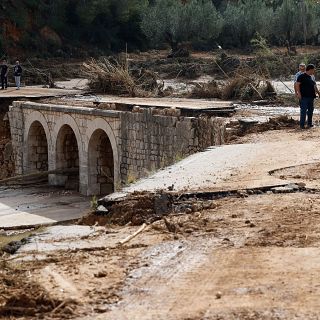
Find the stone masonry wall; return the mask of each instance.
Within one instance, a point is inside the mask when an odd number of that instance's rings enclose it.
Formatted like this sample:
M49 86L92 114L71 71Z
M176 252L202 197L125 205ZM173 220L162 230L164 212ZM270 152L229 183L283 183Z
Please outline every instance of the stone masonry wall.
M219 145L224 143L225 127L223 118L191 117L152 114L152 109L143 108L138 112L131 112L111 111L80 107L74 108L67 106L48 105L28 102L14 102L9 112L12 140L15 157L16 174L23 174L27 170L32 158L32 150L27 150L30 138L30 129L35 122L41 123L47 138L48 150L48 171L59 169L59 152L68 153L64 150L59 151L57 147L62 144L59 132L66 126L74 132L76 140L71 145L78 145L80 193L89 195L117 190L123 185L145 176L156 170L176 162L187 156L213 145ZM58 185L62 180L58 176L49 175L49 183ZM101 143L98 137L104 137L100 132L105 132L105 137L111 141ZM108 172L114 168L114 175ZM114 188L108 184L114 181ZM109 177L105 180L106 173Z
M203 117L197 118L153 115L151 109L144 109L142 113L135 113L127 112L121 114L121 153L120 169L121 181L124 184L134 181L158 169L174 163L183 158L213 145L219 145L224 143L225 129L224 120L220 118L213 118Z
M120 124L118 112L99 110L84 107L73 108L69 106L43 104L32 102L14 102L9 111L10 127L15 159L15 174L25 174L30 166L30 161L33 157L33 149L28 150L28 138L30 141L30 128L35 121L40 122L43 127L46 134L48 147L48 171L59 169L60 161L59 149L56 145L63 145L65 135L58 135L66 124L74 132L76 141L72 133L73 141L67 139L68 145L62 149L64 155L63 160L63 167L79 167L79 171L80 192L83 194L97 194L95 190L91 190L89 182L88 163L88 148L90 139L96 130L101 129L105 131L110 139L114 153L114 167L119 171L119 156L118 152ZM56 185L60 185L63 180L60 175L50 175L49 180L50 184ZM115 185L119 185L118 176L115 172ZM77 158L72 154L77 148Z
M43 128L39 122L35 122L30 130L28 145L28 147L32 155L30 158L29 167L30 171L48 171L48 146L46 136Z
M13 151L15 167L15 174L22 174L23 172L23 141L24 127L23 114L20 108L16 108L9 111L8 116L10 124L11 139Z

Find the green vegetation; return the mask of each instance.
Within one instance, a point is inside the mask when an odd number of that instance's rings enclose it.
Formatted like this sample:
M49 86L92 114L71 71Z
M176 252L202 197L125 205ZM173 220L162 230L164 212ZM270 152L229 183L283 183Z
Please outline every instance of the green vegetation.
M94 195L91 200L90 203L90 207L91 209L96 211L98 207L98 200L96 196Z
M185 3L180 2L176 0L156 0L155 4L148 7L143 15L142 26L142 30L147 37L151 40L154 45L160 46L165 42L169 43L173 51L178 49L179 42L190 41L216 39L220 34L222 27L222 18L210 0L205 0L201 1L195 0L191 0Z
M197 47L212 49L220 45L224 48L244 48L251 47L251 42L256 34L265 39L269 45L284 45L288 47L300 44L320 44L320 2L313 0L243 0L239 1L215 0L45 0L41 1L31 0L1 0L0 5L0 56L3 52L10 55L41 56L58 56L73 57L89 55L96 55L127 50L131 51L162 47L169 44L174 51L182 43L187 42Z

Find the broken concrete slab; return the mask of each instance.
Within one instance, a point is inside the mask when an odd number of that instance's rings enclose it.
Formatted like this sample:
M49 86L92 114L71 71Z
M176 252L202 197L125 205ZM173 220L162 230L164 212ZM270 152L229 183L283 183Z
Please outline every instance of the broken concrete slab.
M296 184L292 183L285 186L281 186L270 189L275 193L286 193L298 191L301 188Z
M20 91L15 89L17 88L10 88L10 87L6 90L2 91L0 94L0 99L3 98L9 99L30 98L44 98L62 96L77 94L81 93L83 91L77 90L56 89L50 88L45 88L34 86L32 87L21 87Z
M0 229L8 229L32 226L54 224L58 222L67 221L77 219L87 213L90 206L89 198L80 195L75 192L67 191L59 189L47 187L39 187L16 189L18 190L1 187L0 190Z
M169 191L169 187L174 185L174 192L183 193L200 190L207 191L238 189L248 189L277 186L290 183L290 182L270 175L269 172L275 169L293 165L297 165L312 161L320 161L320 156L314 153L320 146L319 141L300 141L293 140L291 141L285 141L250 144L225 145L217 147L212 147L203 152L198 153L188 157L172 166L164 169L123 189L121 192L110 195L102 199L101 203L120 199L131 193L136 192L164 190Z

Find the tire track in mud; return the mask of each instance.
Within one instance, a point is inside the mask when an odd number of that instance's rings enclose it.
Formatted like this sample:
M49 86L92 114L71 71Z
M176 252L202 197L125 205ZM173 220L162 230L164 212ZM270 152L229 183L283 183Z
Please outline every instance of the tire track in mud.
M208 259L212 254L212 248L221 246L221 239L214 239L211 238L189 243L183 242L165 244L154 247L144 253L142 264L146 265L136 270L129 276L132 280L127 285L127 289L122 293L124 300L114 307L112 311L104 315L102 319L157 319L162 320L185 319L189 318L192 319L206 312L208 306L207 302L215 298L217 291L215 283L218 268ZM193 303L197 300L197 306ZM229 258L228 263L232 263Z
M298 315L297 319L314 319L310 309L315 310L318 305L319 288L315 289L317 274L316 270L320 262L320 249L316 248L305 249L281 248L244 248L236 249L230 248L210 249L211 243L207 246L196 244L172 255L169 259L139 271L141 278L132 281L124 294L124 301L113 307L112 311L96 319L150 320L155 319L159 320L200 319L293 319ZM309 285L314 289L311 296ZM300 267L296 269L298 263ZM221 292L221 296L216 295Z
M112 311L104 316L104 319L160 319L179 319L182 314L189 317L190 307L199 297L208 291L208 284L211 288L211 282L204 278L201 279L197 276L202 273L202 269L208 266L208 258L211 247L219 245L220 241L217 239L206 239L203 241L192 242L186 243L182 242L159 245L144 253L144 262L146 266L136 270L129 276L133 279L128 284L127 289L123 292L124 300L114 307ZM212 277L214 277L214 270L211 269ZM198 309L194 310L198 315Z

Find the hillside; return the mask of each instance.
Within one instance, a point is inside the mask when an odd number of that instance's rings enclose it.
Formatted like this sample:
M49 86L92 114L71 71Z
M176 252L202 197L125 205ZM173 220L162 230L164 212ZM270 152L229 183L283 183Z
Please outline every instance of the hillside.
M30 0L9 0L0 2L0 22L2 27L0 37L0 51L10 56L20 55L24 58L30 55L43 57L50 56L82 57L88 54L110 51L124 50L127 44L130 50L143 46L142 40L143 36L139 29L139 16L138 11L144 1L103 1L57 0L53 1L49 0L40 1Z

